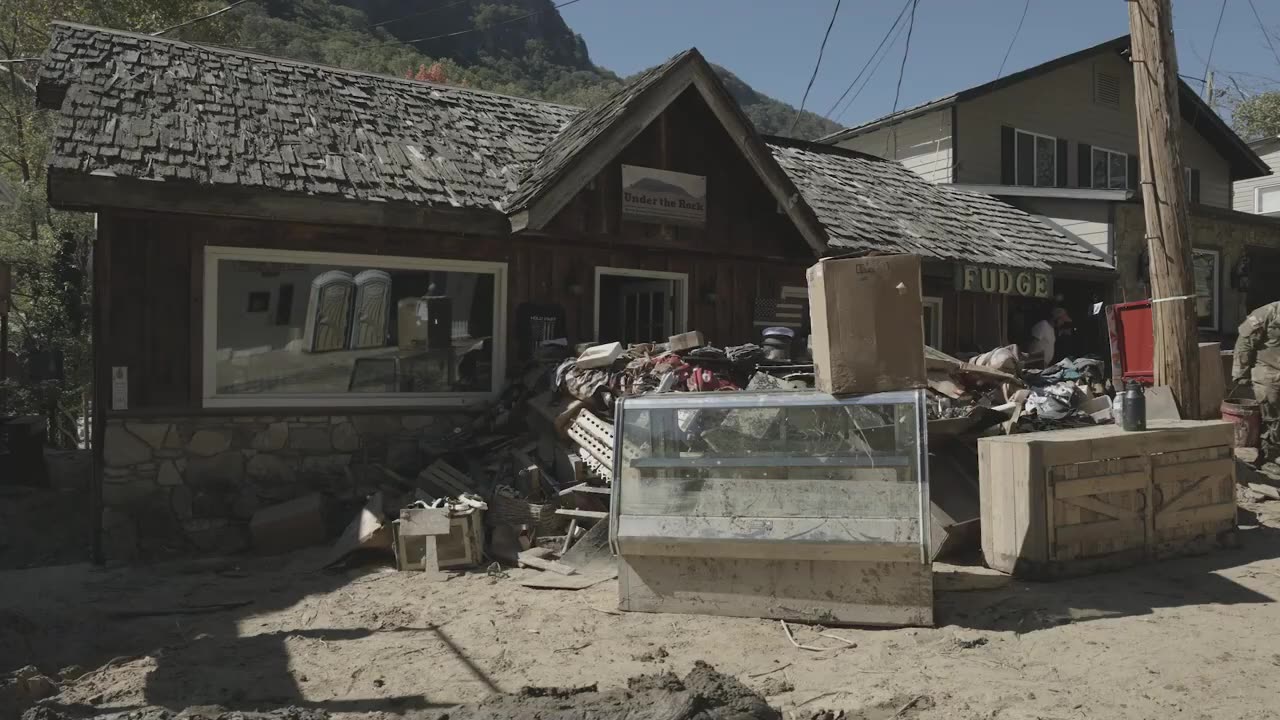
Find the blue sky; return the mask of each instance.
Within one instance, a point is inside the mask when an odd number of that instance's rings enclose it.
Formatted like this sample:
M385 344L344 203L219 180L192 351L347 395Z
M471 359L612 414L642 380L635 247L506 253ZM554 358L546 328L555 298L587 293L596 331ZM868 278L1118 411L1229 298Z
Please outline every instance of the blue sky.
M693 45L713 62L725 66L762 92L798 106L835 0L581 0L560 10L571 27L585 38L595 63L627 76ZM1023 0L919 0L898 107L904 107L994 79L1023 9ZM1127 33L1128 20L1125 0L1030 0L1027 16L1006 63L1006 74ZM903 0L844 0L806 108L824 115L867 59L903 6ZM1247 0L1228 0L1211 61L1218 84L1235 80L1246 93L1280 89L1280 64L1268 47ZM1173 0L1180 74L1203 78L1221 2L1217 0ZM891 112L906 33L900 35L874 77L839 121L848 126ZM1280 50L1280 1L1252 0L1277 46Z

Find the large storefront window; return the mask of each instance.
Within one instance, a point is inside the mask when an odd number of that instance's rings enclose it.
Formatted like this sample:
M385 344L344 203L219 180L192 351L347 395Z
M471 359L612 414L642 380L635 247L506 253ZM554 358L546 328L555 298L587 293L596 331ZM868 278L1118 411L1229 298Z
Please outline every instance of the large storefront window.
M505 264L450 261L415 258L208 247L205 274L205 396L207 405L356 405L461 403L500 389L503 363Z

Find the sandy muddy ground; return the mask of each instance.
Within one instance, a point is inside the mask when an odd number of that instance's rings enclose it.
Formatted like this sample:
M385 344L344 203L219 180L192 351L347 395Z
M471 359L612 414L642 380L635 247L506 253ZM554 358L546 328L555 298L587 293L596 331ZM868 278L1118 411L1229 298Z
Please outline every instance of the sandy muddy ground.
M1058 583L1011 583L994 590L938 593L937 629L833 630L858 646L819 653L793 648L776 621L617 613L615 582L576 592L527 589L513 582L519 570L502 579L479 573L433 584L414 574L367 570L334 575L314 571L322 551L272 559L158 568L101 570L78 566L0 572L0 674L31 663L50 676L73 663L92 672L63 685L52 705L80 715L156 706L178 709L198 705L264 709L292 704L342 714L384 713L434 718L453 705L528 686L624 685L633 676L669 670L683 676L700 659L762 691L789 717L810 717L816 708L847 710L850 718L1274 718L1280 710L1280 502L1246 512L1241 549ZM218 603L248 604L211 614L144 616L149 611ZM796 628L800 643L841 645L812 628Z

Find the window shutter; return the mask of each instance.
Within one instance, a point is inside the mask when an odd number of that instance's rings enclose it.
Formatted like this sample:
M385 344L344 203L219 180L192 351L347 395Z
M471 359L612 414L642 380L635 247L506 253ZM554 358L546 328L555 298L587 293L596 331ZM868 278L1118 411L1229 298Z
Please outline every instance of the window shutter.
M1128 158L1127 178L1128 184L1130 190L1138 190L1140 185L1140 175L1139 160L1137 154L1130 154Z
M1083 188L1088 188L1092 187L1092 146L1084 143L1078 143L1077 162L1077 186Z
M1192 205L1198 205L1200 202L1200 170L1192 168L1190 171L1190 176L1191 186L1188 190L1188 194Z
M1015 133L1014 128L1007 126L1001 126L1001 185L1015 185Z
M1068 187L1069 183L1068 163L1069 151L1068 141L1064 139L1057 139L1056 152L1056 169L1057 175L1056 182L1056 186L1063 188Z

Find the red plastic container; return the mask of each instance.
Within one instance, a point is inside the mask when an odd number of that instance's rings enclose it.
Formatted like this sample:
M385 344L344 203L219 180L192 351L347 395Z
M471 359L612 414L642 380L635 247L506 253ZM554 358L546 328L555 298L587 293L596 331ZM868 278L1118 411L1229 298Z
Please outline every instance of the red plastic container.
M1151 300L1114 304L1107 308L1107 315L1112 357L1113 377L1122 380L1136 380L1148 386L1154 383L1154 336Z

